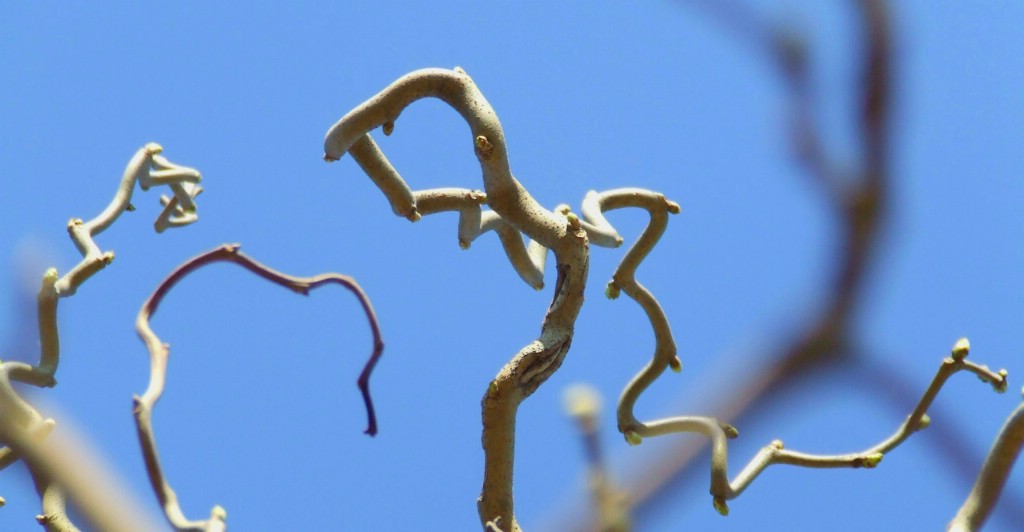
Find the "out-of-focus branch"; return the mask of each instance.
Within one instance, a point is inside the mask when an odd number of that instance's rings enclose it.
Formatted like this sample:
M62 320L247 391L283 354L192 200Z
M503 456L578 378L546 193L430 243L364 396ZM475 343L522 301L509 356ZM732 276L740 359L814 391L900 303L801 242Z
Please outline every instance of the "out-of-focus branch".
M151 371L149 385L141 397L135 395L133 412L142 450L151 484L169 522L177 531L210 532L225 530L226 512L219 505L213 508L209 519L201 521L190 521L183 515L175 493L167 481L161 467L152 425L152 409L164 390L169 349L150 328L149 321L168 292L181 280L197 269L215 262L231 262L239 265L264 279L303 295L323 285L336 284L343 286L355 295L364 310L373 335L373 349L358 382L365 404L368 420L367 434L374 435L377 430L375 414L369 390L369 378L383 350L383 344L376 316L369 299L355 280L347 276L331 273L308 277L295 277L278 272L253 260L239 251L239 244L220 246L189 260L170 274L146 301L140 310L136 323L137 332L149 351L151 363Z
M46 420L28 427L21 425L11 416L0 416L0 437L27 465L35 481L43 503L43 513L36 519L49 530L72 531L76 528L67 518L63 503L65 492L91 530L101 530L105 532L135 532L152 528L132 502L122 497L119 492L104 481L101 475L89 461L89 457L73 447L55 444L52 438L43 439L53 426L52 420ZM0 412L12 412L19 408L8 393L0 393ZM0 381L6 381L6 372L0 372Z
M1012 412L999 432L971 490L967 498L948 526L948 530L956 532L968 532L979 530L984 524L998 501L1009 476L1024 444L1024 402Z
M606 467L600 439L600 429L601 399L597 391L586 385L578 384L567 388L565 394L565 409L575 420L582 438L588 466L587 477L587 485L591 498L593 508L598 520L598 526L594 529L601 532L629 532L632 528L624 494L615 485Z

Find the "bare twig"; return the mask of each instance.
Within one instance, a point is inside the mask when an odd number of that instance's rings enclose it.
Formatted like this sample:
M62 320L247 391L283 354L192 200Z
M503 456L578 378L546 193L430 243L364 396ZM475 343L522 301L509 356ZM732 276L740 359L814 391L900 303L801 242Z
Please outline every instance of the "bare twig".
M927 426L930 422L926 412L947 379L957 371L969 371L1001 393L1007 389L1006 370L994 371L966 360L969 349L966 339L962 339L954 346L951 356L944 360L932 382L913 411L906 420L890 437L864 451L840 455L815 455L784 450L782 441L777 440L762 449L740 473L730 482L727 471L727 439L739 436L734 429L710 417L679 417L647 422L635 421L622 427L630 444L639 444L642 438L680 432L699 432L712 440L711 491L716 509L724 515L728 514L727 501L737 497L768 466L779 463L814 468L871 468L876 466L886 454L895 448L915 432Z
M1024 402L1012 412L999 432L987 457L967 498L948 526L948 530L958 532L968 532L978 530L983 526L999 499L1011 471L1024 443Z
M57 282L56 289L61 297L71 296L84 281L114 260L113 252L102 253L92 238L108 228L125 210L134 210L130 202L136 180L144 191L155 185L168 185L174 193L172 198L160 197L164 208L154 226L158 233L169 227L176 227L191 224L198 219L193 198L203 190L198 184L201 179L200 173L194 169L175 165L160 155L163 148L155 143L150 143L137 151L126 167L121 182L111 203L96 217L86 222L80 219L70 219L67 228L70 236L83 257L82 261Z
M101 479L96 471L89 469L91 464L83 460L83 455L73 448L55 445L52 438L42 439L53 427L53 420L46 420L31 426L23 426L7 416L0 416L0 437L28 466L29 470L36 482L43 503L42 524L51 526L50 530L74 530L74 525L68 520L62 504L63 495L65 491L91 530L102 530L106 532L132 532L151 529L134 505ZM18 409L8 393L0 393L0 412L10 412ZM0 372L0 380L6 381L6 372Z
M182 512L175 493L165 478L159 459L152 423L152 410L164 389L169 348L150 328L149 321L164 297L178 282L197 269L215 262L231 262L239 265L264 279L303 295L320 286L328 284L339 284L354 294L364 310L373 335L373 349L358 381L367 412L368 426L365 432L372 436L377 430L375 414L369 390L369 377L383 350L383 345L376 316L368 298L352 277L331 273L308 277L295 277L278 272L253 260L239 251L239 244L221 246L192 258L171 273L145 302L140 310L136 323L137 332L149 351L151 363L149 386L141 397L135 395L133 412L141 445L151 484L168 520L175 529L181 531L204 531L223 530L227 514L219 505L213 508L209 519L201 521L189 521Z

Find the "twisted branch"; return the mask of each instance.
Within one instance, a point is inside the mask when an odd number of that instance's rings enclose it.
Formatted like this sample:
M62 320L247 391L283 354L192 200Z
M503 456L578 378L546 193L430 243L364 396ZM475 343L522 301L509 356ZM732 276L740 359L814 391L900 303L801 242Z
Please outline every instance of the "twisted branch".
M889 453L914 433L930 425L927 410L948 378L961 370L973 373L1000 393L1007 389L1006 370L992 371L987 367L966 360L970 344L963 338L953 347L951 356L944 360L933 380L910 415L890 437L862 452L837 455L816 455L785 450L781 440L776 440L762 449L733 480L729 480L727 469L727 439L738 437L738 432L732 427L710 417L684 417L668 418L644 423L633 419L620 427L629 443L636 445L642 442L642 438L674 433L697 432L710 438L712 443L711 478L711 492L715 508L723 515L727 515L729 510L726 502L740 495L763 470L772 464L786 464L812 468L874 468ZM622 397L633 396L632 383Z
M576 216L561 206L554 211L545 210L514 178L509 167L503 130L492 107L464 70L423 69L402 77L353 110L330 128L325 138L325 161L336 161L347 151L388 199L395 213L415 222L423 215L444 210L459 210L459 240L463 248L485 231L495 229L515 270L532 288L541 289L546 248L555 252L557 275L554 297L543 321L539 338L519 351L490 383L482 401L483 434L482 441L485 453L485 475L478 508L483 528L498 523L509 532L520 530L514 516L512 486L516 411L523 400L531 394L560 366L572 340L575 320L582 304L589 259L587 230ZM411 103L425 97L439 98L459 113L469 126L473 149L480 164L485 193L464 189L440 189L413 193L367 133L380 126L386 136L393 132L398 115ZM480 212L484 203L495 213ZM528 246L523 243L520 232L531 240Z
M149 321L162 300L174 285L194 271L206 265L221 261L235 263L264 279L303 295L325 284L339 284L352 292L359 301L366 315L373 337L373 350L357 382L367 410L368 426L365 432L371 436L377 433L376 419L369 389L369 378L383 350L383 345L376 316L368 297L352 277L330 273L309 277L294 277L276 271L257 262L240 252L238 243L221 246L188 260L165 279L143 305L137 317L136 330L150 352L151 370L149 384L144 394L133 398L133 413L142 450L151 484L169 522L177 531L208 532L225 530L226 511L218 505L213 508L209 519L201 521L189 521L181 510L175 493L167 481L160 464L152 423L152 411L164 388L169 349L150 328Z
M135 210L130 202L136 180L144 191L154 185L167 185L173 190L173 197L161 196L160 200L164 208L154 225L158 234L170 227L179 227L193 223L198 219L194 197L203 190L198 184L201 179L200 173L194 169L175 165L160 155L163 148L155 143L150 143L137 151L127 165L120 184L111 203L97 216L87 222L77 218L69 221L67 228L70 236L84 259L56 283L57 292L62 297L74 294L80 284L114 260L113 251L102 253L92 238L106 229L126 210Z
M102 253L92 238L108 228L126 210L135 210L130 201L136 180L145 191L151 186L168 185L173 193L173 197L162 196L160 201L165 206L154 225L158 233L168 228L187 225L197 220L194 198L202 189L197 184L202 179L198 171L173 164L160 155L162 147L151 142L135 153L127 165L113 200L101 213L88 222L72 218L67 227L71 239L84 258L60 279L54 267L44 273L41 287L37 297L37 314L40 344L40 359L37 365L11 361L0 363L0 400L4 416L3 441L9 444L0 448L0 471L26 452L32 453L28 465L45 509L38 520L50 531L71 531L76 529L66 515L63 488L55 482L49 462L40 453L23 446L40 443L56 425L52 419L45 419L14 390L11 384L11 379L41 387L56 386L55 374L59 363L59 337L57 327L57 305L59 298L73 295L81 284L113 260L113 252ZM85 510L93 523L106 522L104 518ZM80 488L75 498L80 502L90 499Z
M853 0L861 16L864 50L857 106L860 158L849 172L843 169L852 167L827 150L817 123L808 46L784 28L777 28L760 19L738 2L726 0L689 0L685 3L704 10L756 53L764 53L788 91L790 110L788 133L796 160L806 172L807 179L821 190L830 208L839 218L841 231L831 283L822 301L822 311L815 314L792 342L758 359L759 367L733 388L708 402L716 405L714 417L733 422L786 386L815 370L834 365L849 357L848 330L861 298L866 279L876 252L883 219L889 202L888 131L891 113L892 32L885 0ZM631 504L635 508L651 502L654 495L689 468L707 443L688 439L672 445L631 478Z

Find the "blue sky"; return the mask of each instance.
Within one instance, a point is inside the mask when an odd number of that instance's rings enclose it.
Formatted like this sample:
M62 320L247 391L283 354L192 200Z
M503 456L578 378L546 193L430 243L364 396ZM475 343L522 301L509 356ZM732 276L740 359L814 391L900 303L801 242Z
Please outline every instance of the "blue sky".
M535 337L551 295L523 285L491 234L460 251L454 214L430 216L413 225L393 215L383 197L349 158L328 166L321 160L323 134L339 117L401 75L417 68L462 66L475 80L503 121L514 174L541 203L579 205L585 191L634 186L660 191L683 207L637 276L662 301L674 329L685 371L663 377L638 405L642 418L701 413L706 401L799 328L826 284L836 221L789 152L783 86L762 55L686 2L578 2L487 6L472 2L353 7L306 4L257 9L245 4L159 6L117 3L93 10L79 5L7 4L0 8L2 84L0 143L0 281L6 287L0 312L3 358L34 359L33 318L23 313L24 282L34 291L45 266L67 271L78 258L63 229L70 217L91 218L109 203L128 158L146 142L159 141L171 161L199 169L204 177L197 224L158 235L151 232L159 191L135 192L136 208L96 240L118 259L60 305L62 356L57 388L31 394L45 412L88 437L148 510L155 512L130 416L131 397L145 389L149 359L132 328L137 310L159 281L183 260L224 242L240 242L249 256L296 276L333 270L355 276L374 300L387 347L372 381L381 433L369 439L355 381L371 342L357 305L346 292L325 288L304 299L227 265L212 266L187 279L163 304L153 326L172 347L168 389L153 417L168 476L189 516L199 517L221 503L232 530L315 529L370 530L473 530L482 471L479 401L487 383L510 356ZM1024 43L1020 28L1024 7L1013 2L908 2L894 9L898 68L892 168L892 208L855 331L874 368L923 390L956 338L969 336L974 360L1010 370L1010 392L998 396L969 376L956 376L940 396L933 424L964 436L969 454L979 461L1006 415L1017 405L1024 367L1022 214ZM720 517L712 508L704 471L674 485L657 508L637 519L637 530L938 529L952 516L972 482L952 472L935 429L918 434L872 471L770 469ZM562 391L572 383L591 382L606 399L604 442L616 478L628 479L645 460L659 456L656 440L629 448L614 430L613 399L649 356L653 340L640 310L628 300L606 301L601 292L624 250L594 249L587 299L567 361L520 409L516 472L516 515L529 530L555 530L559 519L582 508L584 461L578 436L562 409ZM729 457L734 472L772 438L811 452L846 452L868 447L893 431L912 405L893 406L857 372L825 374L745 423ZM436 100L410 106L381 147L414 188L482 186L463 122ZM814 42L815 82L828 102L850 96L855 20L847 2L787 2L777 11L755 7L765 18L802 26ZM0 530L32 530L38 503L22 467L0 472ZM822 124L831 151L852 161L843 105L827 104ZM625 236L638 234L645 216L618 212L609 218ZM1024 495L1024 477L1016 472L1010 488Z

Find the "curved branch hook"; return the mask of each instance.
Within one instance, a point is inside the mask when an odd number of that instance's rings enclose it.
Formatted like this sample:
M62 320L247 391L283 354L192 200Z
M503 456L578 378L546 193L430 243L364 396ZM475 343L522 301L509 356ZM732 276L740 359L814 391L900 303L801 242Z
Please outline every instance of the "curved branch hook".
M151 484L169 522L179 531L206 531L223 526L227 514L218 506L213 508L210 519L205 521L189 521L182 512L174 492L166 480L160 463L151 421L153 408L164 390L169 349L150 328L149 321L164 297L175 284L194 271L206 265L221 261L232 262L239 265L264 279L304 295L324 284L340 284L354 294L361 304L370 325L373 337L373 350L358 381L367 412L368 426L365 432L373 437L377 431L376 420L369 388L369 377L383 350L383 344L377 320L369 299L354 279L343 275L330 273L309 277L294 277L276 271L257 262L240 252L238 243L221 246L188 260L169 275L146 301L140 310L136 323L137 332L149 351L151 362L151 372L148 386L144 394L133 398L133 412Z

